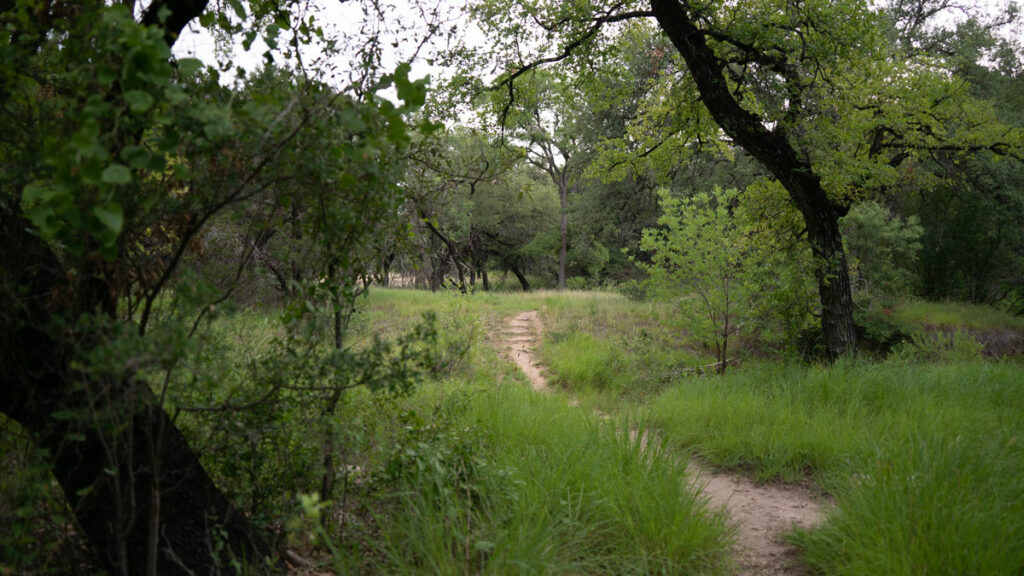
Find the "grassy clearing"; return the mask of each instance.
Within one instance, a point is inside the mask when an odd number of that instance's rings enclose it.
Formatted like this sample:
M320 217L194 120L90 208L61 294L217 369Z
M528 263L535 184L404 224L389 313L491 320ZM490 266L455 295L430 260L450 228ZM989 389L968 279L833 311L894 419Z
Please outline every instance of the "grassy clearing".
M671 308L662 304L630 301L620 295L608 293L578 293L565 297L552 296L542 314L545 325L545 333L539 356L550 371L549 376L553 384L571 390L586 406L608 411L615 411L624 400L629 404L642 403L656 396L682 374L691 369L711 362L712 358L708 352L696 352L688 346L683 333L673 321Z
M974 331L1011 330L1024 333L1024 318L1012 316L990 306L965 303L946 302L942 303L918 301L910 301L893 309L893 318L902 325L948 329L961 328Z
M415 425L406 424L392 441L397 450L382 466L384 493L379 511L383 530L367 560L376 572L393 574L454 573L519 574L713 574L726 572L729 535L721 517L703 508L684 485L685 465L654 447L642 451L619 426L599 423L588 409L568 407L565 397L535 394L515 368L494 349L503 345L500 330L504 318L523 310L540 310L546 323L556 310L590 307L588 303L622 300L614 296L578 293L476 294L469 298L456 295L374 291L359 325L395 328L426 309L434 310L453 335L473 329L475 342L468 361L454 378L425 388L403 402L399 412L418 414Z
M693 450L719 467L748 470L763 480L797 481L809 477L835 496L835 507L824 527L799 535L810 564L826 574L1016 574L1024 563L1024 482L1024 371L1015 366L976 361L939 365L852 362L829 367L756 365L722 378L684 379L650 405L651 419L666 439Z
M553 379L577 394L597 395L605 411L643 401L650 422L670 447L692 451L716 467L747 472L764 481L812 482L833 496L835 505L824 526L795 536L812 567L825 574L1019 574L1024 554L1024 426L1024 370L1015 363L986 362L978 357L978 347L929 341L908 345L890 361L853 360L826 367L751 360L723 378L670 375L670 382L652 386L652 375L663 368L655 359L669 338L638 338L640 327L653 320L625 302L608 301L596 310L589 303L567 301L547 316L555 327L542 348ZM984 307L914 303L905 306L897 319L911 326L972 330L1019 329L1020 321ZM676 359L687 353L676 343Z
M345 342L359 349L376 337L394 338L413 327L426 312L436 315L443 349L455 360L444 377L420 386L410 396L392 397L357 389L346 392L334 413L323 414L323 393L289 390L247 412L182 417L210 472L252 518L281 535L275 544L317 558L338 573L393 574L727 574L730 533L719 513L707 510L685 484L685 464L654 446L644 449L627 440L626 424L601 423L585 408L571 408L563 395L539 395L530 390L523 377L499 352L503 319L522 310L540 310L546 319L559 310L603 310L605 302L624 302L615 296L540 292L527 295L432 293L373 289L353 319ZM254 383L242 367L257 364L280 334L274 309L247 309L223 314L198 364L208 365L207 390L190 383L188 400L211 404L224 399L260 398L268 384ZM306 495L319 491L323 444L329 435L336 439L339 482L331 501L323 503Z
M812 567L829 574L989 573L1017 575L1024 562L1024 415L1024 369L961 355L905 354L886 362L851 361L824 368L752 359L723 378L688 376L687 369L710 362L710 357L690 350L667 308L601 293L456 294L374 289L353 321L349 340L357 345L377 334L388 338L411 328L426 311L436 313L444 347L462 354L449 376L397 401L358 390L349 394L333 420L344 443L338 462L359 471L346 484L349 496L328 506L346 522L331 529L337 571L398 574L515 573L579 574L720 573L727 571L728 533L720 518L697 505L680 480L685 472L677 451L692 451L716 467L746 471L763 480L811 481L834 496L835 506L824 526L795 535ZM267 431L259 446L247 444L214 461L214 471L231 489L256 503L272 494L314 491L319 454L309 439L317 425L296 403L293 413L254 414ZM568 408L564 395L537 395L498 351L502 320L523 310L539 310L546 330L540 352L553 382L583 401L580 408ZM244 348L242 363L256 358L274 333L266 312L244 311L227 318L218 334L224 350ZM609 413L634 413L637 405L668 448L645 453L627 439L626 424L603 424L591 417L593 406ZM916 311L938 326L942 309ZM952 327L969 308L948 311ZM261 510L288 510L284 502ZM243 469L232 469L241 452Z
M875 364L853 361L829 367L809 367L761 363L720 378L694 378L682 380L650 405L651 419L675 442L693 448L718 467L749 469L762 479L798 480L809 473L822 477L862 467L874 459L878 451L905 444L907 438L968 434L1001 434L1009 431L1024 432L1024 385L1019 367L981 362L925 366L898 362Z

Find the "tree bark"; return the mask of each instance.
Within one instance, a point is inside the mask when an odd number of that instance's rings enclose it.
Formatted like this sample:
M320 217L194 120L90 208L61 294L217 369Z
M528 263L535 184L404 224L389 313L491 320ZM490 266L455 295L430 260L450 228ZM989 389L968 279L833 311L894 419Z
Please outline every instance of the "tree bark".
M233 509L203 468L198 457L146 384L136 380L110 381L75 371L72 363L89 340L51 331L56 318L73 316L76 310L103 308L98 290L72 290L58 258L39 238L29 233L30 225L7 209L0 213L0 237L5 247L0 264L0 375L0 411L19 423L49 455L52 469L81 528L103 567L112 574L163 574L235 572L231 562L238 559L242 566L265 567L271 552L238 511Z
M784 128L780 125L771 130L765 127L760 118L742 107L729 89L724 74L725 65L707 44L704 34L694 22L689 3L684 0L651 0L651 8L660 26L684 59L698 89L702 101L723 131L768 169L783 185L804 217L812 250L819 263L816 270L821 308L823 334L830 356L836 357L852 352L856 344L852 296L848 268L838 221L847 210L829 198L809 161L801 157L789 141Z
M18 202L23 184L10 183L11 188L1 192L0 209L0 315L0 412L19 423L48 457L49 465L102 569L111 574L205 574L267 571L270 551L239 512L233 508L203 468L198 457L148 385L132 376L113 378L86 372L76 367L81 356L108 335L103 328L82 327L75 322L86 315L97 315L117 322L115 288L108 269L98 257L80 259L70 270L23 216ZM161 27L170 46L184 26L204 11L209 0L154 0L143 15L143 24ZM128 359L112 358L113 364Z
M558 289L563 291L566 287L567 252L568 232L568 208L567 204L568 186L563 183L559 187L560 209L560 242L559 257L558 280Z

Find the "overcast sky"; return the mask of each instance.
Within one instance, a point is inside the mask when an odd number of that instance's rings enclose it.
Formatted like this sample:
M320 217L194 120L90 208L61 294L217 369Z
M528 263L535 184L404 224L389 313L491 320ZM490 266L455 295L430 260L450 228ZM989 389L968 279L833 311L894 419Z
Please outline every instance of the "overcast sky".
M363 16L362 3L357 1L313 0L304 18L312 15L328 34L343 40L360 42L365 36L359 31L367 25L383 31L389 42L399 42L397 47L386 45L386 67L392 68L400 62L411 58L420 39L424 37L423 17L415 6L424 6L431 2L440 13L440 21L446 26L456 25L460 34L469 33L472 42L485 45L486 41L477 29L457 20L457 0L430 0L426 3L407 0L391 0L383 22L375 15L369 21ZM208 63L216 62L213 38L194 21L175 44L175 52L179 57L194 56ZM319 54L316 49L306 48L303 53L305 62L320 71L331 84L344 85L343 75L351 68L350 57L343 56L327 61L317 61ZM246 52L238 41L233 48L230 63L252 71L260 67L266 46L259 42ZM438 38L431 45L420 49L419 57L413 60L413 79L429 75L435 78L444 71L426 62L435 50L445 47L445 38ZM995 11L1006 5L1006 0L976 0L974 4L988 11ZM1022 29L1020 25L1010 33L1023 40ZM963 13L953 12L947 16L952 21L963 17ZM224 76L229 79L234 76L229 72ZM349 46L350 54L357 46Z

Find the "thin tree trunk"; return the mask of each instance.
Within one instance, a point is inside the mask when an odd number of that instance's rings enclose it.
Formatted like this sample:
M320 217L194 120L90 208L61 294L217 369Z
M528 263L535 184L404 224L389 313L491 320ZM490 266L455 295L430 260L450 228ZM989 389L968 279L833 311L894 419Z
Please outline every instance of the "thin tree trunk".
M529 281L516 265L512 264L508 266L509 268L520 282L523 292L529 292L531 288Z
M448 247L448 252L455 268L458 278L458 286L461 293L468 293L468 290L465 278L464 269L464 265L459 258L457 248L450 238L441 233L432 223L425 219L426 225L430 231Z
M568 234L568 213L567 200L568 190L566 185L563 183L559 186L560 208L560 246L559 257L558 280L558 289L563 291L566 287L567 250Z

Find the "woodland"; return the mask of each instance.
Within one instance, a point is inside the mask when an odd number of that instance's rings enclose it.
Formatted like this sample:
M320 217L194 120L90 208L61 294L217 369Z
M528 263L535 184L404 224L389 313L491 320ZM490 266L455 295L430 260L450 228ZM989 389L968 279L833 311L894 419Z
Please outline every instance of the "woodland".
M472 0L453 2L350 0L339 10L311 0L0 0L0 574L1019 574L1024 562L1024 20L1013 1L867 0ZM805 524L781 525L770 566L750 556L743 526L694 479L718 474L754 485L799 490L821 511ZM198 33L216 48L202 59L184 51L181 39Z

